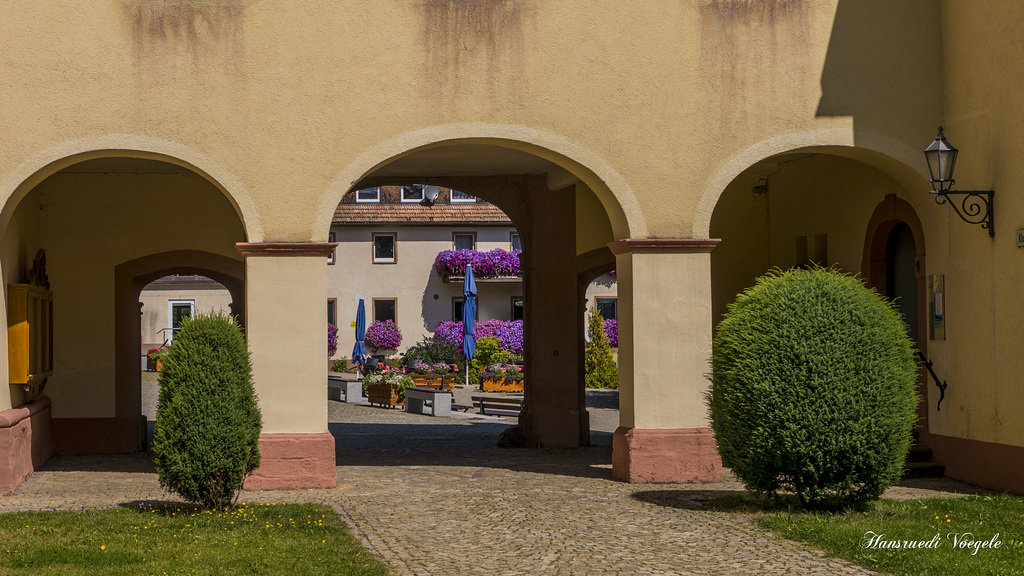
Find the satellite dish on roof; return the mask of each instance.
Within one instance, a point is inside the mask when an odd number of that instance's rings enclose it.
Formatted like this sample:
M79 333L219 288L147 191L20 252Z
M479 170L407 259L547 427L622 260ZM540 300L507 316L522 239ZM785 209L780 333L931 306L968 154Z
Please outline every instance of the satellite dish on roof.
M421 189L423 190L424 202L425 205L429 206L433 205L437 198L439 194L439 190L437 186L430 185L426 185Z

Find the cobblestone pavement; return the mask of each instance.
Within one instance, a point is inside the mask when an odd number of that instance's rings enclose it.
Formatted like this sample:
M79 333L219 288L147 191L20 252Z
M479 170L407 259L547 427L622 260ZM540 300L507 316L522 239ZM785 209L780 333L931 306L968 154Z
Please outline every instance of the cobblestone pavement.
M512 420L469 416L442 419L365 406L329 402L330 428L337 441L337 487L317 490L246 492L242 499L251 502L313 501L335 505L371 550L400 575L546 574L551 575L686 574L872 574L867 571L758 529L745 514L716 511L704 503L711 498L742 493L742 487L731 479L718 484L630 485L611 479L611 431L597 431L591 436L594 446L572 450L499 449L494 439ZM147 454L120 456L56 456L11 496L0 498L0 511L110 507L141 501L176 500L160 488ZM886 497L906 498L948 496L978 490L946 479L908 483L890 490Z

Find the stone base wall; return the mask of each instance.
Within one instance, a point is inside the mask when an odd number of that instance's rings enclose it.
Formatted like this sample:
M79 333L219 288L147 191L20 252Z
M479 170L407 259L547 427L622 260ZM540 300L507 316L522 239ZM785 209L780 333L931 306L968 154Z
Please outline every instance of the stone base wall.
M39 466L49 459L53 452L53 442L51 434L51 404L49 398L45 397L20 407L0 412L0 495L10 494Z
M710 427L674 429L643 429L619 427L613 435L613 477L632 483L646 483L720 482L722 478L722 465L714 435Z
M934 460L944 465L946 477L994 490L1005 491L1024 496L1024 447L1014 446L932 434L928 438L928 444L934 455Z
M253 490L315 488L330 488L335 486L335 445L333 436L327 432L318 434L312 433L294 433L262 434L259 443L261 458L261 465L245 482L245 489Z
M52 421L54 448L57 453L66 454L124 454L138 452L145 449L146 427L146 418L140 415L135 417L83 418L57 418Z

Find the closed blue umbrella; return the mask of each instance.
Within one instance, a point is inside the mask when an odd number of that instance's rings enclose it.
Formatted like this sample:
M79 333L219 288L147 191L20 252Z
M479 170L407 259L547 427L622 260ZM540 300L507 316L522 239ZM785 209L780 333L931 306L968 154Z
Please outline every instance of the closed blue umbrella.
M355 337L356 341L353 350L352 355L353 361L358 362L361 369L366 353L365 343L366 323L364 300L360 299L358 303L355 330Z
M463 326L463 351L467 360L466 365L466 384L468 387L469 367L469 361L473 358L475 350L474 343L472 338L476 313L476 300L477 290L472 271L471 265L467 263L464 281Z

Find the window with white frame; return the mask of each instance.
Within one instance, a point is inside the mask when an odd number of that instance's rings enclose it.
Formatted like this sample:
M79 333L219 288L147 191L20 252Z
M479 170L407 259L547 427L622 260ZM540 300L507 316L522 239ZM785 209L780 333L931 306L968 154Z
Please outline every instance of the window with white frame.
M510 244L511 250L522 251L522 245L521 238L518 232L510 232Z
M401 201L404 203L421 202L424 198L424 191L422 185L410 185L406 186L401 186Z
M464 192L452 189L450 192L450 201L453 203L472 203L477 201L475 197Z
M455 232L453 235L453 246L455 250L476 250L476 232Z
M375 233L373 236L373 264L391 264L397 262L397 248L396 235L393 233L385 233L379 234Z
M333 249L328 256L328 264L332 266L335 262L335 252ZM332 243L336 242L336 232L330 232L328 240Z
M356 191L356 203L379 203L381 198L381 192L380 187L371 187L369 188L361 189Z
M180 329L182 321L186 318L190 318L194 315L195 305L195 300L168 300L168 328L165 332L165 337L169 342L173 341L174 335Z
M327 300L327 316L328 324L337 327L337 300L332 298Z

